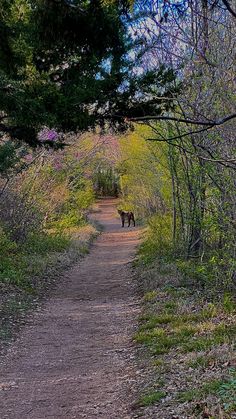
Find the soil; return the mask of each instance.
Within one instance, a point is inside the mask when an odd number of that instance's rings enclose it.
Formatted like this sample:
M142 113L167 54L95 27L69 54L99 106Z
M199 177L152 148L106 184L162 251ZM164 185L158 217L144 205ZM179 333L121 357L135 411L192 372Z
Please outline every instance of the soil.
M131 265L139 239L139 230L135 228L121 228L119 219L116 214L116 200L106 198L98 203L99 211L93 215L103 228L103 232L92 247L89 255L67 272L60 280L57 287L39 309L31 315L16 341L11 346L2 360L0 368L0 419L91 418L111 419L116 418L123 419L132 417L132 407L135 397L135 387L139 371L136 364L132 339L139 310L133 282Z

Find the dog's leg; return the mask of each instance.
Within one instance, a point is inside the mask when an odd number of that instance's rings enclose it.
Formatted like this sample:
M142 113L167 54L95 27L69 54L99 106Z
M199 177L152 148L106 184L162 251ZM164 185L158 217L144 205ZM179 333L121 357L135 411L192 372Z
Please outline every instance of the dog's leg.
M130 224L131 218L132 217L128 216L128 227L130 227Z

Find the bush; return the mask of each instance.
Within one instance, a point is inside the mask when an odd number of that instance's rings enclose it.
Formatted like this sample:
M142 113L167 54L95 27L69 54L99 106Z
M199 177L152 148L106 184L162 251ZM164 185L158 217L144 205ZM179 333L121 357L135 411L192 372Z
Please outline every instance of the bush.
M28 234L40 228L42 223L43 216L42 215L31 202L27 202L27 199L19 193L17 193L11 190L7 190L2 196L0 202L0 217L2 229L4 230L13 241L22 242L25 240Z
M147 264L153 261L156 257L163 258L163 257L168 258L172 254L173 248L171 230L171 217L169 214L163 215L156 214L148 219L148 225L145 239L140 247L139 252L142 262L147 263Z
M8 238L4 231L0 229L0 282L8 283L20 286L29 285L30 280L29 275L29 266L31 263L36 264L41 260L51 254L57 252L62 252L68 248L71 242L70 238L61 234L33 233L30 234L23 244L18 244ZM37 255L37 259L33 259L33 255Z
M1 258L15 252L17 248L17 247L16 243L10 240L7 236L3 229L0 226L0 252L1 260L3 259Z
M60 234L52 234L43 233L39 234L32 234L27 240L23 248L24 252L32 254L32 253L37 254L43 255L52 252L61 252L66 249L67 249L70 244L70 238L64 235Z
M67 213L63 214L55 221L50 224L51 227L54 228L59 231L68 229L68 228L81 226L85 224L85 219L82 213L81 213L76 209L72 209Z

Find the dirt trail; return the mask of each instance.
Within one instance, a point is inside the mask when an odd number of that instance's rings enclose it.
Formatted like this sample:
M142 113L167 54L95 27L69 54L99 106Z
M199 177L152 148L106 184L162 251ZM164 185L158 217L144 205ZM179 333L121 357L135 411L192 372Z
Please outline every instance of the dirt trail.
M53 294L29 320L18 339L9 351L0 368L0 419L87 418L118 419L131 418L132 388L136 375L131 338L138 309L133 294L129 263L133 258L138 240L138 229L122 229L115 213L115 200L107 199L99 202L100 212L95 217L104 227L104 231L98 239L86 258L66 274Z

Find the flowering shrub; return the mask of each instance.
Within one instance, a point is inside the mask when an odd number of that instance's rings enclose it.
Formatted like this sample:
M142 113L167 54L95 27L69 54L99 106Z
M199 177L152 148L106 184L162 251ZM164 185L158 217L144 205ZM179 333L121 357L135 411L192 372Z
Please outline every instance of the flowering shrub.
M45 126L38 134L38 140L41 142L55 142L59 139L59 135L57 131L54 129L50 129L46 127Z

